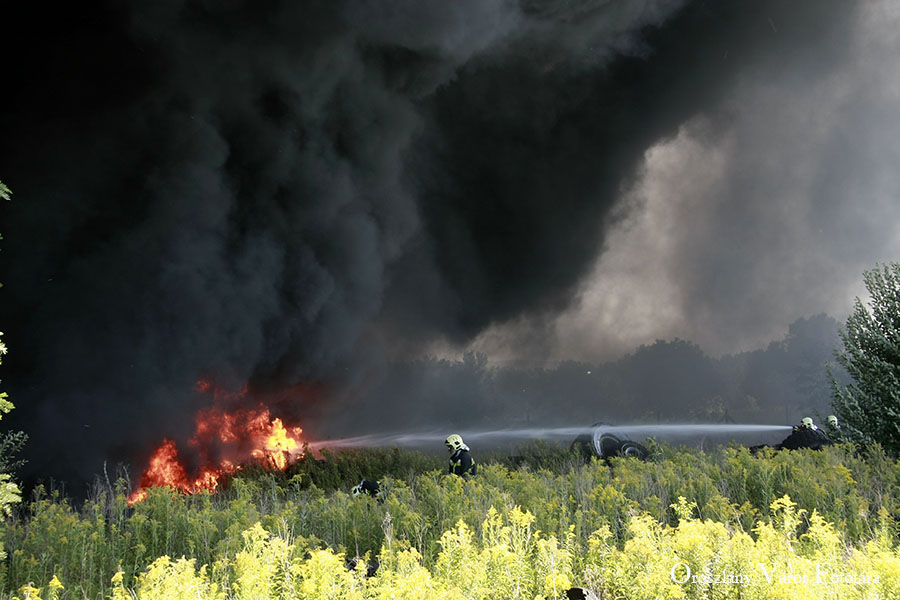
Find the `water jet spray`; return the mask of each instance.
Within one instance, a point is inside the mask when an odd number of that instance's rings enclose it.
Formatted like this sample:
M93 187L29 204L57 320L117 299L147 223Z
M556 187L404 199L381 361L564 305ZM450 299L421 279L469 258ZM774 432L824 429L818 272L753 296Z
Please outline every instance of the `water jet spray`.
M604 451L603 440L617 439L619 443L632 441L630 437L651 437L681 443L702 443L712 438L722 443L749 437L756 442L761 437L769 438L791 430L791 426L763 424L701 424L695 423L673 424L645 424L611 425L603 423L597 423L589 427L578 426L509 428L486 430L456 430L468 443L482 447L494 447L508 443L534 440L563 441L576 439L576 443L587 443L599 457L609 456ZM359 436L326 440L310 443L309 448L314 451L324 448L360 448L379 447L442 448L442 442L446 437L448 430L430 429L388 433L376 433Z

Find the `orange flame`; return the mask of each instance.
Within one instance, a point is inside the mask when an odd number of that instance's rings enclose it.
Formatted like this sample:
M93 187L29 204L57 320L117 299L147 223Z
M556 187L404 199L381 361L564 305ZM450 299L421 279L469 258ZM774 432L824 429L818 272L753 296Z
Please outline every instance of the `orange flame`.
M130 505L145 500L149 487L168 487L185 494L216 491L221 477L235 473L243 464L254 461L268 469L283 470L304 454L301 438L302 428L294 426L286 427L280 418L272 419L268 408L260 404L257 408L243 408L228 412L215 408L199 411L196 417L194 436L188 441L200 467L189 474L181 459L175 442L166 438L156 450L142 475L139 487L129 498ZM206 392L212 388L211 383L202 380L197 386L198 391Z
M303 431L299 427L291 428L292 432L284 427L280 419L276 418L272 422L271 434L267 437L263 448L253 450L252 455L256 458L270 461L274 467L280 470L284 470L292 459L298 453L299 442L294 436Z

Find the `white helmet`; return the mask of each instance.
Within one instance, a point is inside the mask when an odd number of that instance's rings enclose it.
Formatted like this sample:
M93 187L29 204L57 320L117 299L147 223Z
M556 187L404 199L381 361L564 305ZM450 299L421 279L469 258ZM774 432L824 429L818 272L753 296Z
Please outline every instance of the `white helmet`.
M816 426L815 426L811 417L804 417L801 421L801 425L803 428L810 429L816 429Z
M445 443L448 449L452 451L460 449L464 447L464 443L462 437L457 434L451 434L446 438Z

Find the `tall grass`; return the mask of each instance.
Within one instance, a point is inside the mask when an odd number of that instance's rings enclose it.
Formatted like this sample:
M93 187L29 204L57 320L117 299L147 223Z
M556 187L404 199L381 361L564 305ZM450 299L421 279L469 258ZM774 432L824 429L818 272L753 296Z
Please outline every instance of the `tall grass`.
M585 463L561 447L538 443L516 451L516 457L479 455L479 475L467 480L445 474L444 457L397 450L344 452L300 461L283 474L248 468L217 494L181 495L166 489L152 489L145 501L129 508L127 483L101 481L77 510L68 499L40 487L5 525L3 541L9 556L0 570L1 598L24 597L29 586L31 597L117 598L138 589L141 598L162 597L167 585L186 585L203 597L243 598L316 597L316 580L339 596L378 597L378 586L420 584L448 597L559 597L564 585L589 583L619 597L642 598L640 580L659 597L712 597L735 589L752 598L747 586L702 589L674 582L668 568L678 562L746 573L745 564L790 562L807 576L814 574L816 552L833 563L857 560L859 568L894 576L898 535L895 519L900 495L900 465L874 446L861 455L849 446L751 456L745 448L698 449L662 447L653 461L618 459ZM347 492L362 478L381 479L384 499L354 498ZM378 576L366 578L366 566L375 564L380 556ZM64 588L47 586L55 578Z

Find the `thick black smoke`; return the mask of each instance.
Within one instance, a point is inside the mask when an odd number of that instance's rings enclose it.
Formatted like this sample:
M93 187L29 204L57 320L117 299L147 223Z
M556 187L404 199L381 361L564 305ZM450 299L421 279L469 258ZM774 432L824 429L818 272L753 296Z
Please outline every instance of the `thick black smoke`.
M650 146L675 134L686 120L716 104L744 73L772 68L785 60L813 61L821 52L838 52L854 9L849 2L544 2L500 0L441 2L173 0L63 7L49 14L23 11L5 18L4 58L1 176L16 196L2 211L2 322L11 351L4 383L18 405L15 424L31 433L32 472L56 476L91 475L103 459L126 459L162 435L187 435L190 414L206 399L190 391L203 375L236 386L248 381L260 388L314 382L319 396L350 388L361 402L371 369L358 367L384 347L414 348L438 336L460 343L493 325L525 316L552 315L572 302L573 292L602 247L619 193ZM300 394L291 407L299 417L322 408Z

